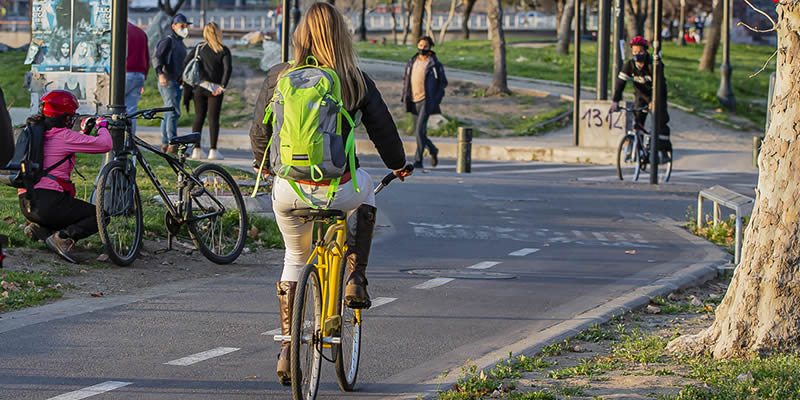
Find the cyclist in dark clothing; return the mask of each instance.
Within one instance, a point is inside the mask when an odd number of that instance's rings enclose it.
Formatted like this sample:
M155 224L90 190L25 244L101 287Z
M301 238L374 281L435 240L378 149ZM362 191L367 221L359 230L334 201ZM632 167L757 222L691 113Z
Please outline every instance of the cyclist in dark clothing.
M653 111L653 84L652 80L653 72L653 61L651 56L648 52L649 42L640 36L632 38L630 44L633 58L626 62L617 77L613 97L612 112L616 111L621 100L623 91L628 81L633 81L635 99L634 108L646 107L645 110L635 112L635 119L638 124L644 125L649 111ZM664 152L673 151L670 139L669 116L667 110L667 85L662 75L659 79L663 86L661 91L663 98L661 102L663 108L661 111L663 116L662 126L657 128L659 137L659 149ZM662 153L663 160L667 153Z

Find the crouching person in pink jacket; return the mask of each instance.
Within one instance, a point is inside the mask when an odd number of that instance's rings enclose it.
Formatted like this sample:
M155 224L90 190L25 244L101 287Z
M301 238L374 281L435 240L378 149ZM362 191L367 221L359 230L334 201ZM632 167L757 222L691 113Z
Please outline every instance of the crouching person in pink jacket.
M23 214L30 223L25 229L25 234L33 240L44 240L48 247L71 263L78 263L71 252L75 242L98 232L96 217L95 206L89 203L75 198L75 187L71 180L71 174L75 166L75 153L105 153L112 149L112 140L105 121L98 120L98 136L94 137L72 130L78 105L77 100L73 94L64 90L54 90L45 94L40 100L40 113L28 118L27 125L41 125L45 130L43 146L44 162L42 168L46 169L66 159L35 185L33 196L25 196L25 189L18 189L20 206Z

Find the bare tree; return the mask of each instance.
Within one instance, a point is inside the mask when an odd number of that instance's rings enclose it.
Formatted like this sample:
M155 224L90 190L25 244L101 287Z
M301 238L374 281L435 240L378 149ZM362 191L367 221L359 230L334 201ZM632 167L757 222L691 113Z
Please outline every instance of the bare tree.
M507 83L506 52L503 25L503 15L502 0L488 0L488 19L491 36L492 45L491 45L494 57L494 71L491 86L486 90L486 95L506 94L510 93Z
M172 17L176 14L181 7L185 0L178 0L174 7L171 6L171 0L158 0L157 4L159 9L168 15Z
M628 20L626 25L628 38L632 38L636 36L645 36L645 24L652 11L651 5L653 1L649 0L626 0L626 15Z
M712 25L709 33L706 37L706 41L703 54L700 60L699 69L701 71L713 72L715 67L717 51L720 43L724 4L722 0L715 0L712 13L713 17Z
M422 31L423 19L425 7L426 0L412 0L413 6L413 12L412 14L413 18L411 35L414 43L418 42L420 37L422 36Z
M402 44L406 46L409 32L409 28L414 4L412 0L400 0L405 1L406 7L404 26L403 33L403 37Z
M751 219L746 230L741 262L736 269L724 299L715 312L715 322L697 335L682 336L669 343L667 350L689 354L707 353L717 358L745 357L773 352L795 352L800 344L800 315L797 311L800 306L800 218L800 181L797 177L797 166L800 159L800 105L798 98L800 89L800 38L800 0L782 0L777 6L777 70L771 109L772 118L758 158L759 174L755 203Z
M441 28L440 34L439 38L438 43L443 43L446 38L446 33L448 28L454 17L456 10L463 5L463 0L451 0L451 5L447 20L445 22Z
M432 26L433 22L432 7L433 0L427 0L425 9L426 15L426 21L425 26L426 24L425 35L426 35L432 38L434 37Z
M465 7L463 12L463 16L461 29L462 33L462 38L466 40L470 38L469 22L472 11L477 0L465 0Z
M569 45L570 41L571 23L574 17L575 9L575 0L568 0L565 4L561 17L560 30L558 31L557 46L556 50L558 54L564 55L568 53Z
M392 26L391 31L394 45L398 43L397 36L397 21L395 9L395 1L397 0L391 0L390 5L390 9L392 21ZM402 0L401 0L401 4L402 4Z

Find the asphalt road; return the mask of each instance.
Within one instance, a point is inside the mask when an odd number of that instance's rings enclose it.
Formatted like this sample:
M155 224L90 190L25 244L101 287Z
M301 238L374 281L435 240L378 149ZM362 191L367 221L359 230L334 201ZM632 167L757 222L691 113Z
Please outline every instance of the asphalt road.
M394 183L378 196L380 234L374 242L369 269L370 295L384 303L366 312L358 391L347 395L337 389L333 366L323 362L320 399L381 399L404 393L408 397L437 387L433 381L447 369L458 375L462 363L516 342L686 266L701 256L686 240L655 225L650 219L665 217L683 221L700 188L721 184L751 196L757 177L752 173L709 173L675 170L671 183L656 186L617 181L613 167L532 163L474 163L472 175L456 174L453 160L444 160L438 169L417 172L406 183ZM87 299L87 311L71 316L43 312L49 321L6 331L0 318L0 399L80 399L91 393L93 399L287 399L290 393L273 378L277 345L266 332L279 328L274 284L281 271L265 268L203 281L185 282L158 293L116 303L111 299ZM385 171L376 158L362 158L362 164L378 179Z

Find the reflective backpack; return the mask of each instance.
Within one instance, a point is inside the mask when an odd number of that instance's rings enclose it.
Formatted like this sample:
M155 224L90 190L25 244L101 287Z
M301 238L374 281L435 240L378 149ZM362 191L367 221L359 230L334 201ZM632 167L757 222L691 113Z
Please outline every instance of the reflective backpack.
M270 153L270 172L279 178L287 180L299 197L311 208L320 208L311 203L297 186L296 180L319 182L330 180L327 196L328 204L323 208L328 208L332 202L342 177L350 166L351 180L356 192L359 192L355 171L355 140L353 132L355 125L350 115L343 107L339 77L333 69L320 66L314 56L307 58L307 65L290 69L278 80L273 96L265 111L264 124L268 124L272 115L273 132L261 163L254 194L257 190L268 152ZM342 131L349 128L346 144ZM350 127L344 129L342 116Z

